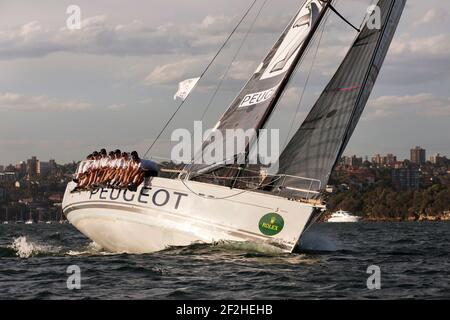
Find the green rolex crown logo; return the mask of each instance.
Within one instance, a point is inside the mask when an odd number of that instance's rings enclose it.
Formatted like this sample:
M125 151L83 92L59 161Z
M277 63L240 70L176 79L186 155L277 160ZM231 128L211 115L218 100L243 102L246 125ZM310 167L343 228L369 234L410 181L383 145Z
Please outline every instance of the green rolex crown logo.
M280 233L282 230L284 226L284 220L281 215L280 215L276 213L269 213L262 217L260 221L259 222L259 229L262 234L269 236L274 236Z

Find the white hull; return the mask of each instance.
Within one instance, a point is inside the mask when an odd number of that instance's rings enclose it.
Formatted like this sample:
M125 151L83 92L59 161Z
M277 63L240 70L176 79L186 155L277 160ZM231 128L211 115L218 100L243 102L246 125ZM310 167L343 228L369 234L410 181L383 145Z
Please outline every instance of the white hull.
M331 218L327 220L327 222L334 223L355 223L360 221L360 217L347 217L343 218Z
M324 208L275 196L253 192L245 192L236 189L189 181L186 186L183 181L160 178L154 178L151 183L151 189L140 187L137 192L103 189L92 192L87 191L74 193L69 192L75 188L75 183L68 184L63 203L63 211L68 219L78 230L108 251L124 253L146 253L159 251L171 246L183 246L198 242L210 243L222 240L259 242L272 244L288 252L292 252L305 228ZM279 225L281 221L285 222L283 226Z

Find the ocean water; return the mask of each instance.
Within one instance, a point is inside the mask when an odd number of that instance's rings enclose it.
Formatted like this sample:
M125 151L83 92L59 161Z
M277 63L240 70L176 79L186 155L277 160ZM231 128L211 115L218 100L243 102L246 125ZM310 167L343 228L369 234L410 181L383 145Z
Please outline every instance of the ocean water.
M428 223L390 223L318 224L309 230L302 240L302 252L294 254L279 254L251 243L241 243L219 242L212 245L196 244L186 247L171 248L161 252L143 255L116 255L105 252L69 225L0 225L0 299L409 299L413 298L434 299L450 299L450 223L442 222ZM67 267L77 265L81 273L81 290L71 290L67 289ZM368 290L368 266L377 266L380 271L379 281L381 290Z

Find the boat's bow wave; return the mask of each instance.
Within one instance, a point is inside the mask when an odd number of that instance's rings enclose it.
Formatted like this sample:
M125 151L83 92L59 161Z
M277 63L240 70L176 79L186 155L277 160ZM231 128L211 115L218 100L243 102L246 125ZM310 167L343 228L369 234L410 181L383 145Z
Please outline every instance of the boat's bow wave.
M204 254L217 253L229 253L238 254L243 253L264 256L277 256L284 253L284 251L276 246L267 243L246 241L234 241L222 240L210 244L198 242L187 246L177 246L169 247L161 252L165 254L176 255Z

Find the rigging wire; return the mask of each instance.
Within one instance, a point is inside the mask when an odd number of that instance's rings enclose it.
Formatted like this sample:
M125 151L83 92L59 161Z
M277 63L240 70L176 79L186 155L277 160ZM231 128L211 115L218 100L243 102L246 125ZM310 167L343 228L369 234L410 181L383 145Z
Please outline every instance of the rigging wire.
M190 188L185 180L186 179L180 179L180 180L187 189L192 193L197 196L201 198L204 198L216 200L223 200L230 199L239 195L258 190L282 179L282 176L278 176L277 178L269 183L264 184L254 188L251 188L247 190L243 190L232 195L224 197L216 197L212 198L194 191Z
M221 79L209 101L202 115L201 120L203 121L206 115L215 99L225 80L233 64L237 58L243 47L250 33L252 32L257 21L268 0L264 0L264 1L256 15L254 19L246 33L241 43L229 64L226 69L226 70ZM192 165L195 161L195 155L189 165Z
M286 139L283 146L283 150L286 147L290 139L289 138L292 132L294 125L295 119L297 119L303 100L305 91L306 91L306 87L308 86L311 74L315 64L319 49L323 36L326 25L326 23L329 17L329 15L328 15L323 24L318 41L317 47L313 57L313 61L312 62L305 81L296 110L295 115L292 120L291 123L290 128L286 137Z
M339 17L346 23L354 29L359 33L361 30L355 26L340 13L336 10L334 6L330 4L330 9Z
M232 37L236 32L242 23L254 7L258 0L254 0L250 6L225 41L213 58L200 76L200 80L203 77L226 46ZM162 135L176 115L180 111L182 107L185 103L187 101L188 97L181 102L175 111L169 119L165 124L162 129L148 149L143 157L146 158L148 154Z
M232 59L221 79L212 96L207 106L202 115L201 119L202 121L209 110L214 100L222 86L224 81L228 74L233 64L237 58L243 47L250 33L252 32L257 21L268 0L264 0L264 1L256 15L252 23L246 33L238 49Z

